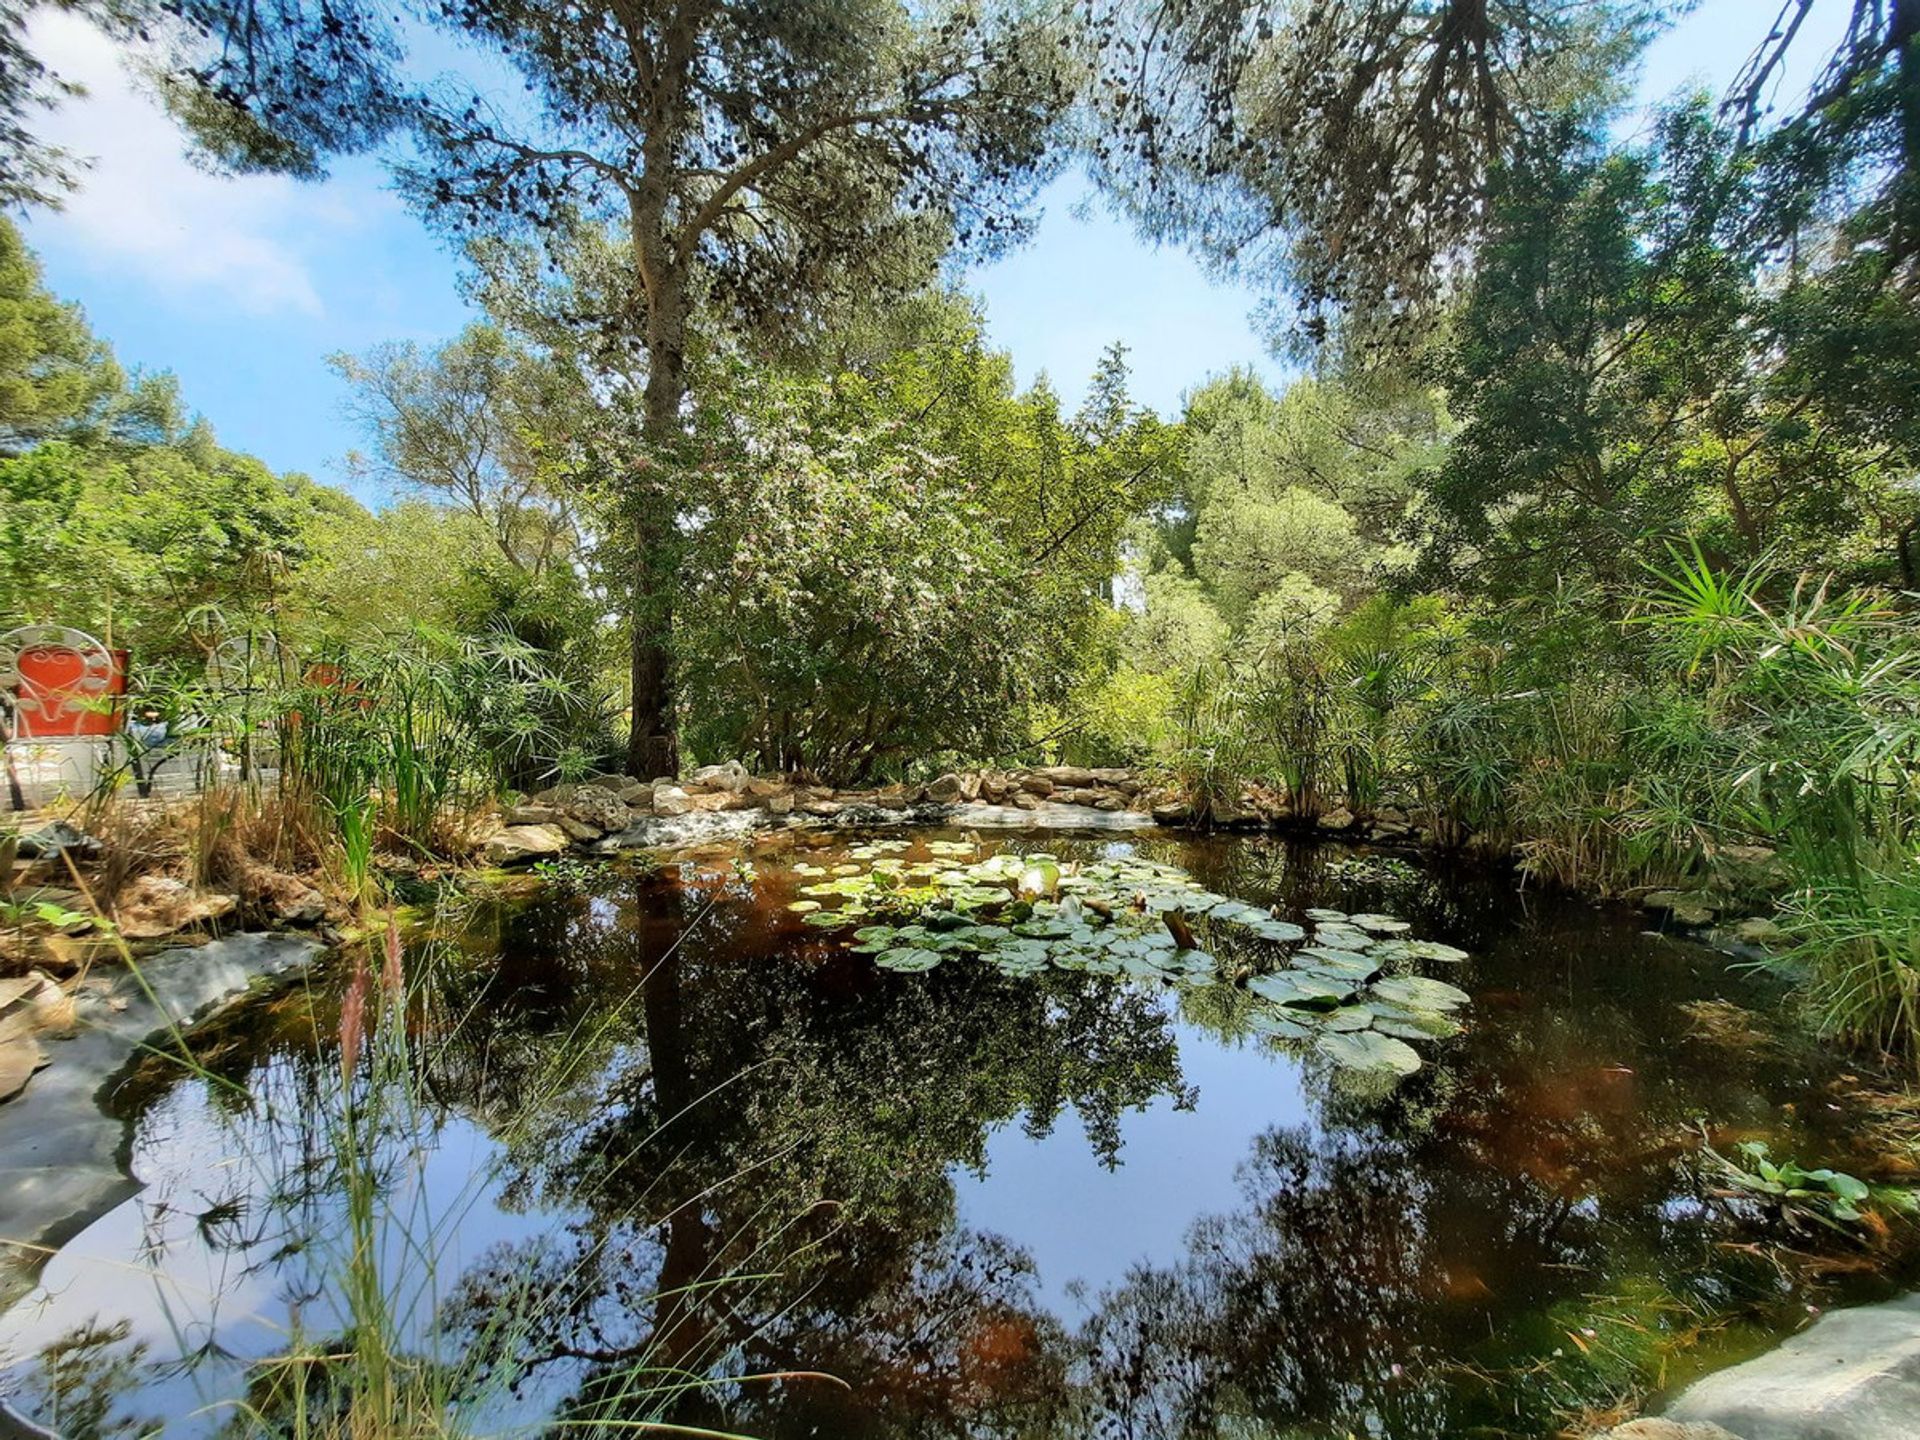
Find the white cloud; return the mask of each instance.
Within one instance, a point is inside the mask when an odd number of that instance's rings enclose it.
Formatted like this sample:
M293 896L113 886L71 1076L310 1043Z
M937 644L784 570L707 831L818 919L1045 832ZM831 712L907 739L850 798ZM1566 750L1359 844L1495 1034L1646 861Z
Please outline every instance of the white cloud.
M276 176L223 177L196 168L185 158L180 132L151 96L136 86L115 43L85 22L59 12L41 11L30 28L34 49L57 73L86 87L87 95L69 101L39 126L44 138L92 162L62 211L35 217L35 245L60 245L93 264L136 272L158 300L187 307L224 303L249 314L325 314L308 256L315 248L361 227L392 200L378 191L347 197L338 185L316 186Z

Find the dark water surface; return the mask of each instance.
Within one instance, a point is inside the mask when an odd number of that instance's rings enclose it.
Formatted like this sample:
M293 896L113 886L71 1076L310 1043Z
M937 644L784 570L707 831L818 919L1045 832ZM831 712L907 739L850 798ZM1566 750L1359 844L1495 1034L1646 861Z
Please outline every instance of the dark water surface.
M1807 1163L1856 1164L1836 1067L1791 1042L1731 1043L1702 1036L1697 1001L1726 999L1766 1016L1777 999L1710 950L1643 934L1635 917L1333 848L1255 839L1026 840L1069 860L1126 848L1188 868L1208 888L1301 918L1308 906L1392 913L1472 957L1423 968L1472 994L1462 1035L1415 1044L1427 1063L1405 1080L1343 1070L1246 1029L1245 991L1051 970L1022 978L957 958L919 975L886 972L794 913L794 859L831 867L853 841L788 835L763 842L746 869L720 853L650 874L609 869L466 909L456 952L416 946L418 1106L384 1131L376 1243L394 1329L464 1376L479 1429L531 1435L553 1416L665 1414L677 1423L772 1437L1534 1436L1763 1348L1825 1306L1884 1296L1914 1276L1910 1258L1874 1257L1836 1236L1787 1237L1764 1216L1712 1194L1699 1149L1756 1137ZM290 1339L338 1336L354 1323L337 1282L348 1215L324 1117L338 1080L336 975L238 1007L194 1038L212 1079L149 1060L118 1091L145 1193L97 1222L49 1261L38 1292L0 1321L17 1405L80 1434L249 1433L240 1401ZM661 1400L662 1371L722 1379ZM249 1107L223 1080L268 1098Z

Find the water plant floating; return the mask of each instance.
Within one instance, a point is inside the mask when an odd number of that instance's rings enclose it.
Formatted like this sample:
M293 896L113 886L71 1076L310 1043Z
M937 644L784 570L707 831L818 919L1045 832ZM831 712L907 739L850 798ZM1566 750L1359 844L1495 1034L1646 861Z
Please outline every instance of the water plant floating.
M1309 930L1259 906L1210 892L1180 868L1131 855L1073 864L1048 853L999 852L975 861L978 846L953 841L931 841L928 860L910 861L905 841L880 841L849 851L853 864L794 867L804 877L817 877L789 907L811 925L852 932L853 949L887 970L919 974L951 960L986 964L1007 975L1032 976L1050 967L1185 987L1238 984L1250 997L1246 1024L1253 1033L1311 1048L1340 1066L1405 1075L1420 1069L1422 1058L1408 1041L1445 1038L1460 1029L1451 1014L1469 1001L1465 991L1412 969L1418 963L1458 963L1467 953L1437 942L1408 937L1409 924L1392 916L1311 909Z

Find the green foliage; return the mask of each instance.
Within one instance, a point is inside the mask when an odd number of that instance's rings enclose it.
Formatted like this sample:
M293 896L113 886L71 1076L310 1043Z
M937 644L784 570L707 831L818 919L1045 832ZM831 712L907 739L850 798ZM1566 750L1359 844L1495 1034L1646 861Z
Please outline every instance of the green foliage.
M1650 148L1613 151L1575 132L1510 167L1494 197L1494 222L1473 287L1438 363L1463 429L1428 480L1428 568L1501 595L1536 593L1567 576L1589 576L1619 595L1666 536L1689 533L1714 555L1883 572L1907 563L1899 544L1913 513L1913 497L1896 483L1913 437L1901 408L1915 381L1911 306L1893 306L1812 244L1782 265L1753 220L1761 206L1753 161L1699 104L1670 112ZM1891 404L1875 419L1872 392Z
M124 380L108 349L92 335L78 306L59 302L41 287L40 268L12 222L0 216L0 454L15 452L39 439L82 422L123 386Z
M696 748L705 755L752 757L765 766L855 781L948 751L977 757L1022 749L1036 713L1058 706L1081 679L1086 654L1105 645L1099 598L1118 566L1122 529L1166 468L1164 427L1126 401L1122 366L1104 367L1087 410L1065 423L1047 392L1015 396L1007 357L985 350L970 315L948 311L922 341L828 378L738 376L706 437L704 468L712 497L687 541L686 587L676 634Z
M1876 1203L1897 1211L1912 1212L1920 1208L1912 1191L1882 1186L1872 1186L1851 1175L1825 1167L1809 1170L1790 1160L1774 1160L1766 1142L1750 1140L1737 1145L1740 1162L1721 1156L1708 1147L1705 1153L1716 1165L1725 1181L1741 1193L1757 1198L1793 1218L1807 1217L1826 1224L1853 1224L1863 1220L1865 1211Z

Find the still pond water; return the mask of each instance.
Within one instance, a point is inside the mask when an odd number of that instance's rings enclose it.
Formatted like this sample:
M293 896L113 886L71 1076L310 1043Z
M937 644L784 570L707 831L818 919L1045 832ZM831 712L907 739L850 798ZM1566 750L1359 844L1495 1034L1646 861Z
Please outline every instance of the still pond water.
M1018 841L931 831L878 852L926 874L1008 849L1049 851L1065 867L1155 861L1308 929L1313 909L1400 917L1441 956L1397 964L1467 991L1457 1035L1406 1035L1423 1063L1414 1075L1345 1067L1249 1010L1243 949L1176 984L1141 966L1010 970L956 953L924 972L890 970L808 916L804 891L876 855L860 837L786 834L665 866L602 869L463 904L410 953L415 1103L386 1110L374 1231L391 1327L458 1375L476 1429L539 1435L555 1417L644 1416L764 1437L1535 1436L1754 1352L1806 1323L1811 1308L1881 1297L1914 1277L1909 1259L1857 1264L1832 1236L1795 1242L1834 1264L1777 1263L1766 1218L1716 1195L1699 1150L1757 1137L1808 1163L1848 1163L1849 1118L1837 1069L1785 1040L1728 1040L1699 1002L1733 1001L1764 1021L1776 998L1713 951L1643 933L1638 918L1344 849L1250 839L1064 837ZM52 1256L37 1291L0 1321L12 1403L67 1435L255 1433L246 1410L294 1333L321 1345L350 1326L338 1279L350 1235L333 1135L343 962L290 989L249 998L192 1037L209 1077L148 1059L115 1091L144 1190ZM666 1394L666 1372L707 1380Z

